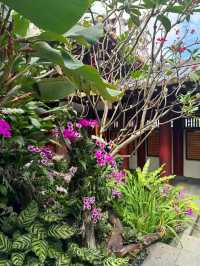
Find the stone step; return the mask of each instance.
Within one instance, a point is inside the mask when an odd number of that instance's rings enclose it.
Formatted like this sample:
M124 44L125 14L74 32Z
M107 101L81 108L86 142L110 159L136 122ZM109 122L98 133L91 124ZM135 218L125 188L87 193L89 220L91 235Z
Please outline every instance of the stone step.
M184 236L181 240L181 245L180 243L178 247L173 247L163 243L159 243L159 242L153 245L149 248L149 254L142 265L143 266L200 266L200 239L190 236Z
M175 264L181 251L181 250L163 243L158 242L150 247L148 251L149 255L148 256L143 263L142 266L175 266ZM188 264L187 266L189 266Z
M198 256L200 256L200 239L196 237L187 235L183 235L181 239L179 244L178 244L177 248L182 249L186 251L192 252L194 254ZM200 266L200 261L199 264Z

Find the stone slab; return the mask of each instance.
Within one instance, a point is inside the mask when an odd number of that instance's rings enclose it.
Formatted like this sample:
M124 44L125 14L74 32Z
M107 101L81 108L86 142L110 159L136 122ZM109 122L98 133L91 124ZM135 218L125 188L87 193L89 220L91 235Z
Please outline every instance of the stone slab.
M181 249L178 249L165 244L161 243L158 242L150 247L149 250L149 254L142 265L143 266L175 266L176 261L178 258L181 251ZM188 264L187 266L189 266Z
M177 247L177 248L181 249L185 249L183 250L191 252L196 256L200 256L200 239L197 238L192 236L184 235L183 235L180 242ZM200 266L200 262L199 260L199 264Z
M200 266L200 255L196 255L195 253L187 251L187 250L182 249L176 261L175 265L167 265L170 266ZM198 247L200 246L196 247L196 250L200 248Z

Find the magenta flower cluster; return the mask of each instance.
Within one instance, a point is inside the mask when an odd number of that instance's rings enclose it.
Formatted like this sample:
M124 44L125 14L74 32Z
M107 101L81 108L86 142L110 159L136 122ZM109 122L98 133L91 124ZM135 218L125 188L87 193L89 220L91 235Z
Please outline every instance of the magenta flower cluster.
M0 135L1 135L5 138L11 138L11 126L6 120L2 119L0 119Z
M63 132L63 134L64 138L69 139L71 141L77 140L76 139L81 137L79 130L84 127L85 128L91 127L93 128L98 125L98 124L97 120L87 119L83 118L78 121L74 127L73 123L71 121L67 122L67 125ZM52 130L52 135L55 137L59 137L60 135L60 133L58 129L56 128Z
M97 163L100 167L103 167L109 165L112 167L115 167L116 166L116 162L113 156L110 154L105 150L106 146L105 144L98 141L96 143L98 147L98 148L95 152L95 156Z
M84 197L83 200L83 204L84 210L88 209L86 210L91 210L92 206L93 204L94 206L96 199L95 201L95 197Z
M114 177L115 182L117 185L121 184L124 180L125 176L125 172L122 170L118 171L113 171L112 173L112 177Z
M112 196L115 198L121 198L122 197L122 193L116 189L113 189L112 192Z
M193 211L192 208L188 208L185 213L186 213L187 216L192 216L193 215Z
M64 138L66 138L72 141L78 138L80 138L81 135L80 134L74 127L72 123L73 122L68 122L67 125L68 126L64 129L63 134Z
M40 163L46 166L47 166L53 158L53 152L47 147L39 147L30 145L29 144L28 149L30 152L40 154L41 158Z
M100 219L101 220L102 215L101 210L100 208L93 208L91 212L91 216L93 223L97 223Z
M96 223L101 219L102 215L101 210L100 208L96 208L94 207L96 200L94 196L92 197L84 197L83 200L83 206L84 210L89 210L91 215L91 220L92 218L93 223Z
M77 127L81 128L82 127L86 127L84 128L90 127L94 128L94 127L98 126L98 122L97 120L89 119L82 118L82 120L81 118L77 124Z

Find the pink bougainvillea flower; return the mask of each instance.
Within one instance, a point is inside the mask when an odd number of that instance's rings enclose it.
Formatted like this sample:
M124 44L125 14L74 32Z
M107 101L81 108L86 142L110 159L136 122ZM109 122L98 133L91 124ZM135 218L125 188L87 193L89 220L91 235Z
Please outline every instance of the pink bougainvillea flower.
M82 126L84 127L88 127L89 125L89 121L90 120L86 119L82 118L84 119L80 119L78 123Z
M41 148L37 146L30 145L29 144L27 148L30 152L35 153L40 153L41 152Z
M96 149L95 156L97 160L99 160L103 158L104 154L105 153L101 150L99 148L97 151Z
M5 138L11 138L11 126L6 120L2 119L0 119L0 135L1 135Z
M54 155L52 150L50 148L43 146L45 147L41 147L30 145L29 144L27 148L29 152L36 153L40 154L41 160L38 162L45 166L48 166L50 162L53 158Z
M178 199L183 199L185 196L185 189L184 189L180 191L179 191L178 195Z
M121 198L122 194L121 192L115 189L113 189L112 192L112 196L115 198Z
M79 129L83 127L82 126L80 123L76 123L76 127Z
M89 122L89 126L93 128L99 125L99 124L97 120L90 120Z
M40 154L41 156L42 157L49 160L52 160L53 156L53 154L52 150L47 147L43 147L41 150Z
M115 161L113 156L109 154L105 154L105 157L104 157L108 164L110 164L111 166L116 163L115 162Z
M83 209L86 210L84 209L91 210L93 204L95 204L96 199L95 199L94 195L93 197L84 197L83 200Z
M93 128L98 125L98 124L97 120L89 119L87 119L83 118L79 120L78 124L79 124L83 127L87 127L85 128L89 127L92 127Z
M102 215L101 210L100 208L93 208L91 212L91 216L93 223L97 223L100 219L101 220Z
M102 167L106 166L106 161L103 159L99 159L98 158L97 163L100 167Z
M192 208L188 208L185 213L187 214L185 215L192 216L193 215L193 211Z
M43 160L39 161L42 165L47 166L49 165L49 160L45 159L41 159Z
M100 149L104 150L106 146L107 145L99 140L97 140L96 143L97 146L101 148Z
M75 139L80 137L80 133L79 133L73 129L65 128L63 132L63 134L64 138L68 138L70 140L75 140Z
M68 122L67 125L68 126L64 129L63 134L64 138L66 138L72 141L76 139L81 137L80 133L75 129L74 128L72 122Z
M116 171L112 173L112 175L115 179L115 182L118 184L122 183L125 176L125 175L124 171L120 170L122 171Z

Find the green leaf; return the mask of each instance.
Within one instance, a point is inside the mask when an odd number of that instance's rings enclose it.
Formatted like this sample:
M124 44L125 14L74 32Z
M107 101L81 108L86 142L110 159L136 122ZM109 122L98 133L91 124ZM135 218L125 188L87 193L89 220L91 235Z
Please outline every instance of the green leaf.
M150 8L156 7L155 6L155 2L152 0L143 0L145 7Z
M14 33L22 37L25 37L27 34L29 27L29 20L26 19L26 18L15 12L12 17L13 19L13 26L14 30L13 28Z
M16 266L23 266L24 264L25 254L21 253L13 253L11 256L11 260L13 265Z
M0 231L0 252L4 253L8 253L10 251L12 244L11 246L11 241L9 240L7 236L6 236L2 233Z
M6 196L8 192L8 190L6 186L1 184L0 185L0 194L4 196Z
M44 260L45 262L48 252L48 245L47 241L43 240L38 240L36 239L32 241L32 250L43 264Z
M69 30L82 16L89 6L91 2L90 0L56 0L58 1L52 0L22 0L18 1L14 0L3 0L1 1L27 18L27 19L31 20L34 24L40 28L50 31L59 33L63 33Z
M6 260L0 259L0 266L11 266L11 262L8 260Z
M158 18L158 20L160 20L164 27L167 33L168 32L171 30L171 23L170 19L166 16L162 15L160 15L156 18Z
M71 75L72 80L77 86L77 87L80 91L84 91L85 93L89 94L90 92L91 91L99 95L100 95L106 100L113 102L119 99L123 94L121 91L116 90L115 86L111 84L104 81L101 77L96 69L90 66L86 65L84 65L84 66L78 69L75 70L77 71L72 71L66 70L66 73Z
M104 260L102 265L105 266L127 266L129 265L128 262L129 259L127 258L117 258L113 256L109 256L111 257L107 258Z
M49 236L53 237L57 239L67 239L74 235L75 234L75 230L74 228L64 224L62 225L51 225L48 232Z
M131 14L130 17L131 21L137 26L141 25L140 24L140 20L138 16L133 14Z
M31 117L29 117L30 120L32 125L37 128L41 128L41 124L38 119Z
M88 94L92 91L102 96L106 100L111 101L115 101L122 96L122 92L115 89L115 86L111 84L104 81L96 69L90 66L86 65L72 57L71 55L66 52L62 50L60 51L51 47L48 43L44 42L37 42L32 46L35 51L36 55L43 59L44 59L55 64L57 64L63 67L66 75L75 86L79 90L84 92ZM70 88L70 93L75 90L71 84L68 84L65 89L68 90L67 87ZM54 89L52 84L51 90L55 90ZM50 84L47 80L48 86ZM43 85L43 81L41 81L42 85ZM41 92L42 94L42 90L38 90Z
M36 36L35 36L31 38L30 39L38 41L55 41L63 43L68 43L68 41L66 37L60 34L54 33L55 32L44 31L46 32L42 32L40 35Z
M23 114L26 112L21 108L3 108L2 107L1 112L9 115L14 114Z
M48 43L41 41L33 44L32 47L34 49L35 53L35 55L51 63L56 64L71 70L75 70L83 66L84 66L82 62L79 61L74 58L69 54L67 52L61 51L57 49L52 48Z
M145 7L148 8L153 8L153 7L161 5L166 4L168 0L143 0L144 4Z
M48 61L54 63L52 64L62 65L64 64L62 56L60 51L51 47L48 43L41 41L40 41L33 44L32 47L35 52L35 56L37 56L43 59L48 60Z
M88 27L88 28L78 25L75 25L74 27L64 34L65 37L69 37L74 38L78 40L79 37L83 38L88 42L92 44L94 44L99 38L103 37L104 33L103 26L102 24L99 24L92 27Z
M70 262L71 261L69 257L68 256L64 254L60 254L58 257L57 255L56 266L67 266L71 265Z
M185 8L185 6L181 5L177 5L175 6L169 6L166 11L168 12L182 14L184 12Z
M131 72L131 77L135 79L136 80L140 80L143 75L143 72L140 70L135 70Z
M31 242L32 238L30 234L24 234L26 235L22 235L16 238L16 240L14 240L12 247L15 250L20 250L24 251L30 248L31 248Z
M46 222L50 222L49 223L60 221L63 220L63 216L57 214L51 213L44 213L39 216Z
M47 233L45 229L42 224L35 222L31 225L31 226L27 228L28 232L38 237L38 239L44 239L46 237Z
M32 201L27 208L20 213L18 218L19 222L19 224L23 226L27 226L31 225L34 221L38 214L38 206L36 202L34 201Z
M65 78L50 78L48 79L44 79L37 83L37 88L39 91L39 96L40 96L42 100L46 101L63 99L65 97L75 92L76 90L76 88L74 84L70 81Z

